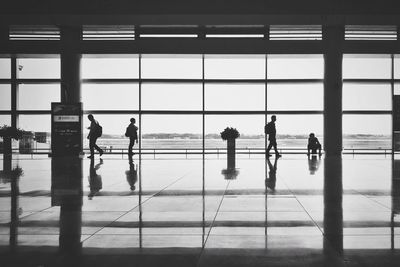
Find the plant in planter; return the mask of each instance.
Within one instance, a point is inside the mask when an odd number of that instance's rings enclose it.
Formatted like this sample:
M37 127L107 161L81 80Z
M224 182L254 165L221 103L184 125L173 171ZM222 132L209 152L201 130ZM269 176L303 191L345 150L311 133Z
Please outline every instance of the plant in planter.
M21 139L24 132L24 131L18 128L5 125L4 125L0 127L0 137L3 138L3 154L6 155L10 155L12 151L11 146L11 139L13 139L17 140Z
M240 134L236 128L228 127L226 128L225 128L223 132L220 133L223 140L227 140L227 145L228 163L228 169L234 169L235 167L235 139L241 136L240 135Z
M23 169L18 166L11 170L4 170L0 171L0 177L2 182L5 183L12 181L13 179L17 179L24 175Z

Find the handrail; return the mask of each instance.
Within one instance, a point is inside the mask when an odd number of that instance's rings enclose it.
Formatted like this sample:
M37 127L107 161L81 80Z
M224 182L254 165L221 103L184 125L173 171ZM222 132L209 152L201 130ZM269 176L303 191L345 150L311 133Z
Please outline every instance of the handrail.
M188 155L203 154L203 148L189 148L186 147L182 148L141 148L141 154L146 155L152 155L155 159L157 154L172 155L186 155L186 159ZM392 153L392 149L388 148L343 148L343 154L388 154ZM265 147L236 147L236 154L241 155L249 155L249 159L251 154L265 154ZM285 147L279 149L280 153L285 154L307 154L307 148L291 147ZM204 154L211 155L216 155L219 159L219 156L227 153L227 147L217 147L213 148L209 147L204 149ZM123 156L128 153L127 148L118 148L112 147L111 149L108 147L102 147L105 154L119 155ZM19 153L22 154L51 154L51 148L33 148L31 152L25 153ZM13 148L12 151L17 153L19 152L19 148ZM89 152L89 148L84 148L83 151L85 152ZM133 149L134 153L138 153L139 149L135 148L137 149Z

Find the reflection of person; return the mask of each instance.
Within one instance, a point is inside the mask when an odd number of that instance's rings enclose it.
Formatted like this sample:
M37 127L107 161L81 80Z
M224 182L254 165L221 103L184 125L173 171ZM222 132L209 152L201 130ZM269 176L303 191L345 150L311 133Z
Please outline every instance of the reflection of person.
M269 178L266 179L266 186L270 188L271 190L275 190L276 184L276 179L277 163L278 157L276 157L273 166L269 159L267 159L269 170Z
M321 156L318 157L318 160L316 155L312 155L310 160L310 155L308 155L308 160L309 170L311 175L314 175L315 173L318 169L320 164L321 158Z
M88 118L91 122L90 127L87 128L90 130L87 138L89 139L90 156L87 157L89 158L93 158L94 156L94 149L95 149L99 152L100 156L103 154L103 150L99 147L98 147L96 143L98 137L99 138L101 134L100 131L100 127L99 123L95 120L92 114L90 114L89 113Z
M310 133L308 141L307 151L308 150L307 154L310 155L310 151L311 149L311 153L315 154L316 152L317 154L317 150L319 151L318 154L321 155L321 145L317 137L316 138L314 133Z
M265 127L265 134L268 134L269 138L268 136L269 144L267 150L267 156L269 157L272 155L270 154L269 153L271 148L274 147L276 157L281 157L277 149L276 132L276 125L275 127L276 116L274 115L271 116L271 120Z
M138 128L135 124L135 118L131 118L130 121L131 122L126 129L125 137L129 137L130 140L128 148L128 155L131 156L135 153L132 152L132 149L134 145L135 142L138 143L138 139L137 132Z
M98 164L94 165L94 160L95 159L91 158L89 176L89 182L90 192L88 196L89 199L92 199L102 188L102 176L97 174L97 170L99 170L101 165L103 164L103 160L101 158L100 161Z
M133 192L135 189L135 184L137 181L137 169L133 161L131 160L129 160L129 170L125 171L126 177L127 180L130 186L130 188Z

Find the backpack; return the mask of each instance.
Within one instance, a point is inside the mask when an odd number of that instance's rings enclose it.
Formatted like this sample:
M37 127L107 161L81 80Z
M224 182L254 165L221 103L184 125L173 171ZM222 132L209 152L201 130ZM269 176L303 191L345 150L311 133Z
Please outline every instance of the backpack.
M131 137L135 139L137 139L137 130L136 126L131 126L131 125L126 128L125 136L127 137Z
M265 125L264 129L264 133L267 134L271 134L272 132L272 128L270 123L269 123Z
M94 135L97 137L101 137L102 135L102 127L97 121L96 126L94 130Z

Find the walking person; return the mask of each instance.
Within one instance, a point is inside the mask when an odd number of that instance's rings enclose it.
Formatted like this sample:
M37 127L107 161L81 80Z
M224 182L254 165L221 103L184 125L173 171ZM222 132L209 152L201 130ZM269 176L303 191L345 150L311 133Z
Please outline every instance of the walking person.
M135 118L131 118L130 121L131 122L126 129L125 135L127 138L128 136L130 140L128 148L128 154L129 156L133 156L134 154L132 150L135 142L138 143L138 136L137 134L138 128L135 124L136 121Z
M99 123L95 120L92 114L90 114L89 113L88 118L91 122L90 127L87 128L90 130L87 138L89 139L90 156L87 157L93 159L94 157L94 149L96 149L99 153L101 157L104 151L101 148L97 146L96 142L98 138L102 135L102 128Z
M270 158L271 154L269 154L271 148L274 147L276 157L281 157L277 149L276 132L276 125L275 127L276 116L274 115L271 116L271 120L265 127L265 134L268 134L269 146L268 144L267 153L266 152L268 158L269 156Z

